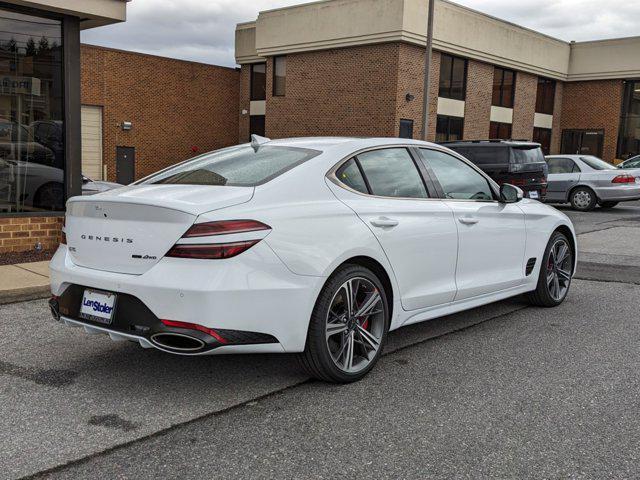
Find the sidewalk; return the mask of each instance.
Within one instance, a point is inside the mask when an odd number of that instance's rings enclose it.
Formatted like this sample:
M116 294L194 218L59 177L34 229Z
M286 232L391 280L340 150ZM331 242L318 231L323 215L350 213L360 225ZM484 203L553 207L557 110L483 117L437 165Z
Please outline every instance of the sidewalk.
M0 304L3 304L49 297L50 293L49 286L49 261L26 263L11 265L0 266Z

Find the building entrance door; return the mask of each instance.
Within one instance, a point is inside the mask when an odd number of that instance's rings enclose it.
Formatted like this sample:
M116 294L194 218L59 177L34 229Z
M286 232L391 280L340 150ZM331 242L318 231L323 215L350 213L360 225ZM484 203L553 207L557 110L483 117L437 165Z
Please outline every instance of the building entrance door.
M126 147L118 146L116 153L116 182L127 186L135 180L135 147Z
M601 158L603 153L604 131L600 130L564 130L562 137L562 154L592 155Z

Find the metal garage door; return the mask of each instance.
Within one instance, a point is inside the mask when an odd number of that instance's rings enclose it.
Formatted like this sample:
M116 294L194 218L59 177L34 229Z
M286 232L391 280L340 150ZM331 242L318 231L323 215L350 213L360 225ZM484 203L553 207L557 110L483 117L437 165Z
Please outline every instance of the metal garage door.
M82 174L94 180L103 180L103 174L102 137L102 107L90 106L83 105L81 109L81 128L82 150Z

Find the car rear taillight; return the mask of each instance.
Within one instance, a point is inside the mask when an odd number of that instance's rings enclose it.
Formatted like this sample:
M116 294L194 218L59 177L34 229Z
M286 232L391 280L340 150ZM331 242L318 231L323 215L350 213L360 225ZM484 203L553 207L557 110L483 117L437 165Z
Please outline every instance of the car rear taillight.
M230 220L226 221L207 222L203 223L195 224L183 235L183 238L193 238L219 235L243 233L266 230L270 230L270 227L260 222L252 220Z
M226 242L209 242L196 244L188 243L178 243L173 246L166 255L167 257L197 259L226 259L234 257L249 249L262 240L263 236L259 238L237 240ZM195 224L183 235L183 239L208 237L255 232L262 232L272 230L269 226L260 222L252 220L228 220Z
M624 175L619 175L615 177L612 181L612 183L617 184L624 184L635 183L635 177L632 176L627 174L622 174Z
M166 326L176 328L180 328L190 330L194 330L202 332L207 334L215 338L219 342L223 344L229 343L228 341L222 337L219 333L212 329L200 325L184 322L169 320L162 319L161 322Z

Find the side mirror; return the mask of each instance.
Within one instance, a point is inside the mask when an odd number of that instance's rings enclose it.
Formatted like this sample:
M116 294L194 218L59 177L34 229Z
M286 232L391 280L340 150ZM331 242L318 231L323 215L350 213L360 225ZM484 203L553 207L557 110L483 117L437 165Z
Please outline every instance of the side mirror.
M500 189L500 203L516 203L520 201L524 198L524 194L523 190L517 187L510 184L503 184Z

